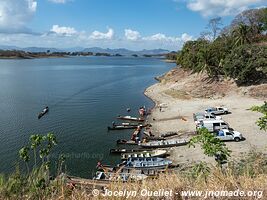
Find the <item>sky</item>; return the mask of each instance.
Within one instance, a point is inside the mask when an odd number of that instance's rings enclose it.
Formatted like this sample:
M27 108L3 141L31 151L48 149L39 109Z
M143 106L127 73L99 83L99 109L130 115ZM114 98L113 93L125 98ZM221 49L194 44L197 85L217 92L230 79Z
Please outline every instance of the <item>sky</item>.
M250 8L258 8L267 6L267 0L0 0L0 45L7 45L23 47L35 47L64 48L81 47L85 48L89 47L116 48L126 48L134 50L161 48L171 50L179 50L186 41L196 39L207 27L208 21L212 18L217 17L221 17L224 25L229 24L233 17L244 10Z

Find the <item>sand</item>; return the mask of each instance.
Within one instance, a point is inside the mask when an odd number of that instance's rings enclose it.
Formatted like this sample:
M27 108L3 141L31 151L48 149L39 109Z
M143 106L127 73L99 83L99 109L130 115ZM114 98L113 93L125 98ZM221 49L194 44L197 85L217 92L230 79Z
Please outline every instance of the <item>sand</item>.
M175 90L183 88L183 84L176 81L174 82L166 82L162 81L162 83L157 83L146 89L145 94L154 101L156 105L148 119L152 126L152 131L158 135L169 131L189 132L193 132L196 130L194 121L193 120L193 113L203 111L208 107L213 106L225 106L233 113L226 115L222 115L222 119L229 123L231 127L240 132L246 139L245 141L235 142L226 142L226 144L232 152L230 160L242 157L243 154L252 150L256 150L267 153L267 133L259 129L255 122L262 114L248 110L252 105L261 105L264 103L264 99L258 99L235 92L230 92L226 95L222 97L214 99L212 98L194 98L180 94L173 95L170 91L173 89ZM177 147L172 148L172 152L170 158L177 163L187 163L204 161L214 163L214 158L208 157L203 154L203 150L198 146L196 148L185 146ZM166 107L162 108L161 113L159 107L160 104L166 104ZM192 134L184 134L183 137L190 138ZM187 121L182 120L181 117L185 118Z

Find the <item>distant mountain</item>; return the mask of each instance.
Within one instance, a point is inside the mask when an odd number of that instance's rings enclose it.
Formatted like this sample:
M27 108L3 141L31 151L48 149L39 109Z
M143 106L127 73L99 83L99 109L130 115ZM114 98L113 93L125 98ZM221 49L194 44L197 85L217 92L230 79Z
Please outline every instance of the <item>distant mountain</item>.
M85 48L79 47L67 48L61 49L57 48L37 47L29 47L23 48L15 46L1 45L0 44L0 49L5 50L20 50L28 52L47 52L48 50L51 52L83 52L102 53L107 53L113 55L117 54L124 55L135 55L133 54L140 55L155 55L166 54L170 52L170 51L163 49L154 49L150 50L144 49L139 51L135 51L124 48L120 48L114 49L106 48L106 49L98 47Z
M49 51L52 52L63 52L64 50L53 48L36 47L28 47L26 48L22 48L23 51L30 52L45 52Z
M110 48L105 49L98 47L94 47L90 48L86 48L82 51L85 52L102 53L116 54L127 55L134 55L132 54L142 55L146 54L147 55L152 55L165 54L170 52L170 51L163 49L158 49L146 50L146 49L139 51L135 51L123 48L114 49L110 49Z

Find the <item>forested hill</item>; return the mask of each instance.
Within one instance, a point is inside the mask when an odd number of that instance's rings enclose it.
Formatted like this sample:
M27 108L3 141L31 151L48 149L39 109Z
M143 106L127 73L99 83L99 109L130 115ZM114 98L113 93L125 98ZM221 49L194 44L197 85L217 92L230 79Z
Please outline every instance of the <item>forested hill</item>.
M222 20L221 18L215 18L210 20L206 31L202 33L200 37L196 40L186 42L181 50L176 55L177 62L182 68L192 70L197 73L206 72L210 77L215 79L228 78L233 78L238 85L247 85L265 83L267 82L267 8L262 8L260 9L252 9L244 11L235 17L229 26L223 27Z

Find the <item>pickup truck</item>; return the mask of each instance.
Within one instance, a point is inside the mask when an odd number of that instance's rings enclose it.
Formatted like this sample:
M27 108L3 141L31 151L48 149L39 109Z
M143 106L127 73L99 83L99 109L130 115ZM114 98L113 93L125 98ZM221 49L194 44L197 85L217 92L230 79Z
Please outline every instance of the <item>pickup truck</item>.
M213 115L228 114L229 113L228 109L225 107L210 107L206 109L205 112L206 113L215 114Z
M195 123L198 124L202 121L207 120L218 120L222 119L222 117L213 115L214 114L199 112L195 113L193 113L193 118Z
M233 130L226 129L222 129L218 131L214 134L217 134L214 136L223 141L234 141L238 142L244 139L241 133L238 132Z

